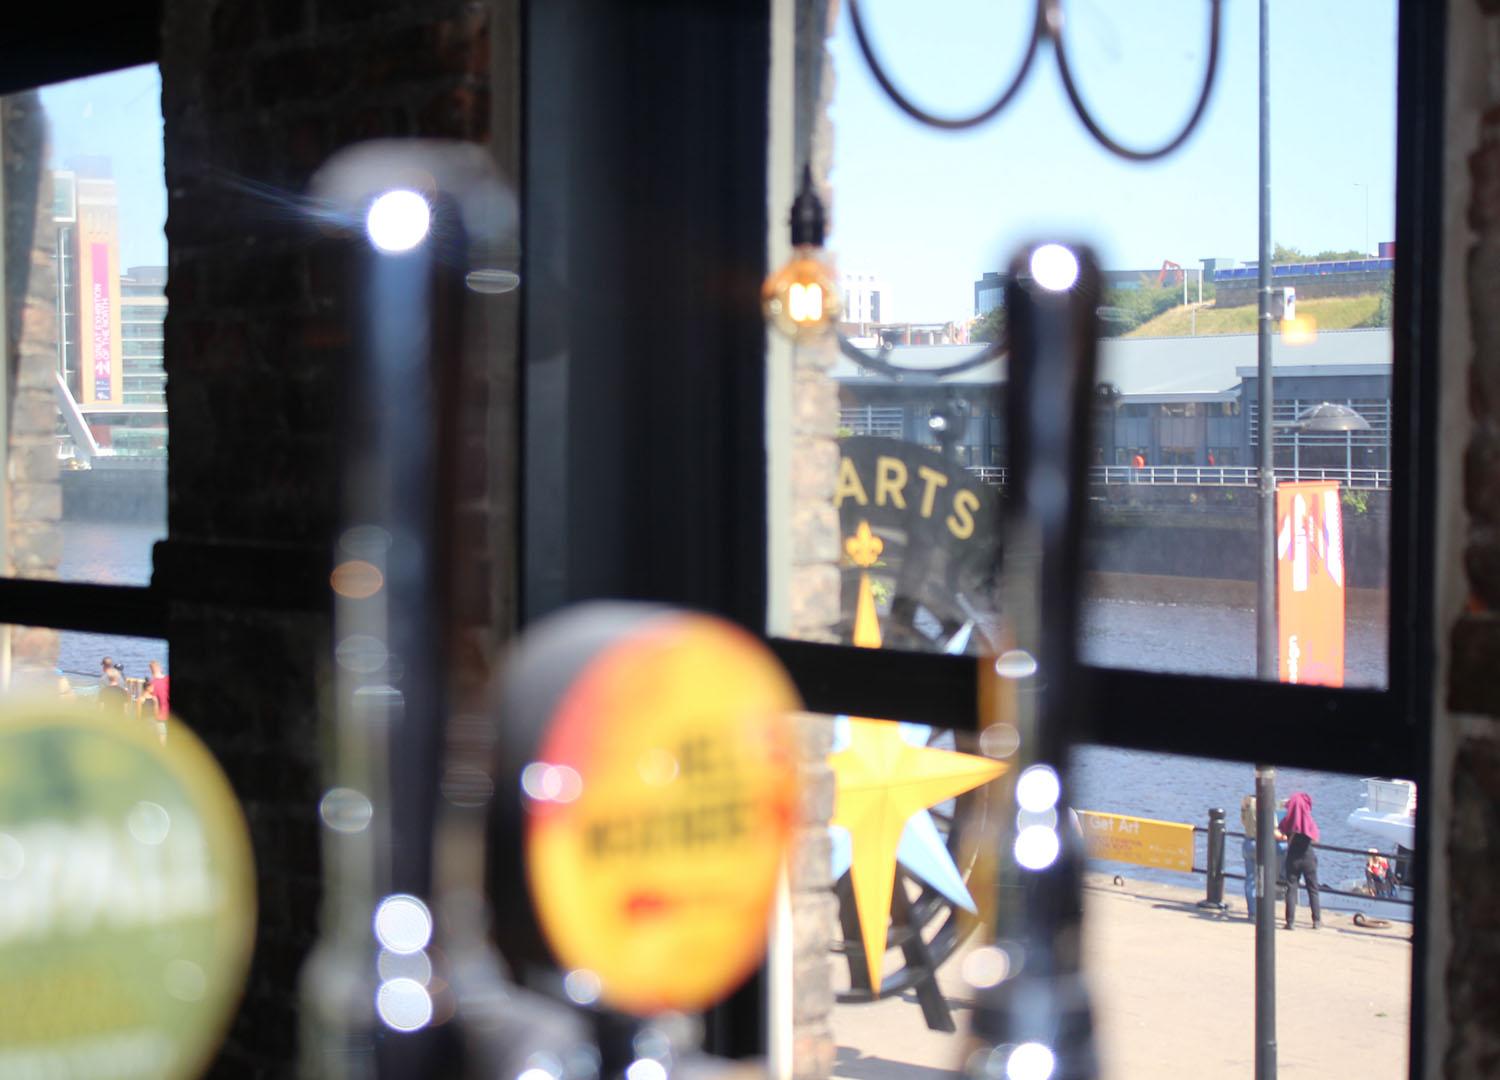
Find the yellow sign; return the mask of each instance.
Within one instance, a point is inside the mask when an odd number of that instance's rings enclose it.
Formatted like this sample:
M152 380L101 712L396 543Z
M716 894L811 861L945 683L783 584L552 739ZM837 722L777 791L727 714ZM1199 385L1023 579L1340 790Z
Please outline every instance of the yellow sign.
M1077 811L1086 842L1087 855L1091 858L1185 872L1192 872L1194 852L1194 830L1193 825L1090 811Z
M763 957L771 904L795 810L795 772L786 726L786 715L800 706L795 690L776 660L756 639L729 624L704 616L670 613L653 616L588 660L561 700L538 754L521 778L528 801L527 862L530 887L544 933L562 965L597 976L602 999L635 1014L702 1009L722 998L758 966Z
M163 746L152 726L54 702L8 707L0 722L0 1077L186 1078L202 1074L240 994L254 936L254 877L247 828L232 793L213 759L181 723Z

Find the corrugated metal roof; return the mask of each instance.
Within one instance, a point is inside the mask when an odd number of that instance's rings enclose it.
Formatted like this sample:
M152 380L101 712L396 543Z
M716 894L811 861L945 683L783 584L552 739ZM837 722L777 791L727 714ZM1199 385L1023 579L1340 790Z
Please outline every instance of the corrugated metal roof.
M1106 338L1100 342L1100 379L1115 384L1123 397L1149 401L1224 400L1232 397L1241 380L1255 376L1257 357L1256 334L1158 338ZM1390 375L1392 336L1388 329L1321 331L1311 343L1293 346L1273 340L1274 371L1285 376L1342 375ZM936 379L929 373L979 354L986 345L939 345L931 346L897 346L883 354L888 361L907 370L900 382L905 385L985 385L1005 381L1007 357L1001 356L969 371ZM891 386L892 381L842 355L832 369L832 376L842 384L860 386Z

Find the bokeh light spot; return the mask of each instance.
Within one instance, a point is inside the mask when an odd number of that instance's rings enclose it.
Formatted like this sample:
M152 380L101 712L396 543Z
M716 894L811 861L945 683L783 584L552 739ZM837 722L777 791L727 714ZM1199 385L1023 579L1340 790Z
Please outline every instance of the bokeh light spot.
M394 254L411 250L424 240L429 230L431 219L431 209L426 199L416 192L404 188L383 193L372 202L366 218L366 230L373 244L381 251Z
M1049 1080L1055 1068L1055 1055L1048 1046L1037 1042L1027 1042L1016 1046L1007 1061L1006 1070L1007 1080Z
M377 907L373 921L376 936L384 947L395 953L402 954L413 953L426 947L432 935L432 917L427 907L419 898L406 894L394 894L383 899Z
M383 586L383 575L375 565L365 560L353 559L340 563L332 572L330 578L331 586L336 594L347 599L365 599L375 595Z
M355 789L344 787L335 787L326 792L319 804L320 817L327 827L343 833L357 833L363 831L369 824L373 816L373 807L368 797Z
M1071 288L1078 278L1079 264L1076 255L1065 246L1053 243L1041 245L1033 251L1030 261L1030 271L1037 284L1050 291L1059 292Z
M1060 849L1060 841L1055 829L1044 825L1030 825L1020 831L1015 842L1014 851L1017 862L1024 868L1032 870L1042 870L1052 865L1057 859Z
M1053 808L1056 804L1060 795L1060 780L1055 770L1048 765L1035 765L1025 769L1017 780L1016 797L1022 809L1035 813L1041 813Z
M433 1004L427 989L415 980L407 978L398 978L381 983L376 995L376 1010L382 1021L393 1030L406 1032L419 1030L429 1023L433 1014Z

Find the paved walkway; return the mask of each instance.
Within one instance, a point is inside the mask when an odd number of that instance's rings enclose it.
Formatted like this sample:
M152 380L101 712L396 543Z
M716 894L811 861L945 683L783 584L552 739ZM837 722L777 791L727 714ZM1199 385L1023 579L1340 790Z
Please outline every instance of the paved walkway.
M1208 916L1195 908L1203 892L1133 881L1116 888L1108 875L1091 875L1086 895L1086 945L1105 1080L1155 1080L1160 1077L1248 1080L1254 1073L1254 932L1236 895L1228 917ZM1348 914L1328 912L1321 931L1311 931L1305 904L1298 910L1302 922L1294 932L1277 931L1279 1076L1400 1080L1407 1075L1411 926L1395 922L1385 929L1356 928ZM938 975L960 1026L958 1036L929 1032L911 995L870 1005L839 1006L833 1019L838 1051L835 1075L850 1080L925 1080L945 1075L957 1065L971 1000L954 959Z

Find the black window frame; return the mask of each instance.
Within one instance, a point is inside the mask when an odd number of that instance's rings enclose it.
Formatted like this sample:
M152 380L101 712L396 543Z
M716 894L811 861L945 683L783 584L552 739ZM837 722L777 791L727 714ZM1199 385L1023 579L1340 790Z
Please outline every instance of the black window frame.
M87 19L62 19L54 9L27 7L7 16L7 31L0 43L0 97L158 61L160 52L161 0L144 0L140 3L88 12ZM168 604L164 591L155 585L131 586L0 577L0 624L159 639L167 638Z
M728 0L715 6L647 0L531 0L526 9L526 125L523 221L527 293L523 301L521 603L523 623L566 603L601 596L641 598L696 606L728 615L764 637L767 591L764 333L754 288L766 271L766 220L770 0ZM1391 553L1388 686L1382 690L1339 689L1087 667L1097 712L1090 742L1126 748L1430 781L1428 737L1435 666L1432 596L1446 4L1405 0L1399 5ZM879 651L768 637L811 709L968 728L977 716L977 664L970 658ZM1423 1060L1426 904L1418 902L1412 980L1411 1069L1416 1076ZM1418 871L1425 880L1431 826L1419 817ZM657 289L671 280L674 315L662 313Z

